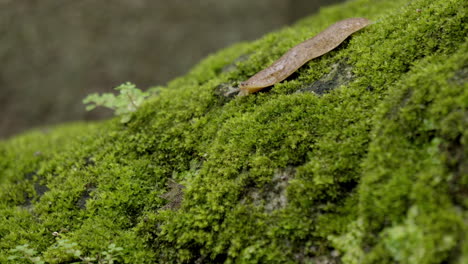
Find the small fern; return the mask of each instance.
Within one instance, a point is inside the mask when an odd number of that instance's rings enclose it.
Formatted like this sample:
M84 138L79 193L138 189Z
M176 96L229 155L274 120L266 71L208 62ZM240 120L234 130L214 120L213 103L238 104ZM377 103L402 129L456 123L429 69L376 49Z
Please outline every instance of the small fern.
M145 92L137 88L134 84L128 82L114 88L121 93L117 95L110 93L105 93L101 95L94 93L87 96L82 102L86 105L86 110L90 111L99 106L106 107L114 110L114 114L121 117L120 121L123 123L128 123L131 119L132 113L136 111L140 105L144 102L144 100L150 96L154 93L156 88L151 89Z

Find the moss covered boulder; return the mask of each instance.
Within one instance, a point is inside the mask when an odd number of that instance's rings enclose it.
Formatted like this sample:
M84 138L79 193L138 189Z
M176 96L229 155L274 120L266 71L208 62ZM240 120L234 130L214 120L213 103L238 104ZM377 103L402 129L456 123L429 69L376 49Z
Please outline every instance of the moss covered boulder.
M34 131L0 142L0 263L319 263L468 263L468 76L467 5L465 0L358 0L330 8L252 43L238 44L207 58L185 76L173 81L144 103L125 125L116 119L98 123L76 123ZM334 22L351 17L365 17L375 22L352 36L336 49L302 67L292 76L267 91L243 97L228 97L230 88L267 66L294 45L314 35Z

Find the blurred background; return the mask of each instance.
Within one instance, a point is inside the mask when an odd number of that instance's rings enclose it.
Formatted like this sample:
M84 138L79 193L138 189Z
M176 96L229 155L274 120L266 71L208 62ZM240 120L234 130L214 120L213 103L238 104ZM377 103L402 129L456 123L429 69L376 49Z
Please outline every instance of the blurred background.
M236 42L254 40L266 33L293 23L302 17L315 13L322 6L340 2L344 0L205 0L199 1L177 0L118 0L106 1L84 0L0 0L0 140L32 127L59 123L72 120L92 120L110 117L113 113L102 108L87 113L81 99L93 92L111 92L115 86L127 81L134 83L143 90L150 86L161 85L185 73L195 64L209 54Z

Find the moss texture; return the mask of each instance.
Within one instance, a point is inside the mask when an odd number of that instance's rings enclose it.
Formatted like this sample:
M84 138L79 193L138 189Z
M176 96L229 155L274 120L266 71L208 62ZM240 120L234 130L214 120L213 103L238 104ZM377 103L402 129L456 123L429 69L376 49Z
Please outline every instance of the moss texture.
M14 247L26 244L49 263L68 263L89 256L99 257L112 245L124 248L113 257L120 263L463 263L468 263L468 56L466 0L358 0L327 9L290 27L266 36L256 42L236 45L207 58L185 76L173 81L156 96L148 100L125 126L116 119L96 124L71 124L21 135L0 144L0 263L7 263ZM350 17L366 17L376 22L355 34L335 50L303 66L291 77L268 91L245 97L231 98L223 96L221 90L237 84L270 64L288 49L322 30L332 23ZM60 245L69 240L81 254L75 254ZM14 263L29 262L17 258Z

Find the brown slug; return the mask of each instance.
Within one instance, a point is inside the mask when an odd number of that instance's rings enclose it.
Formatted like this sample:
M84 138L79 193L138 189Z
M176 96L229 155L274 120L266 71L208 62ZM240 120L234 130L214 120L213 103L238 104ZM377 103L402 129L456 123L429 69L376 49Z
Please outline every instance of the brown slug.
M239 85L240 91L239 95L247 95L253 93L282 81L285 79L310 60L327 53L337 47L348 37L355 32L365 27L372 22L365 18L349 18L338 22L330 26L315 36L297 45L291 49L270 66L254 75L250 78Z

